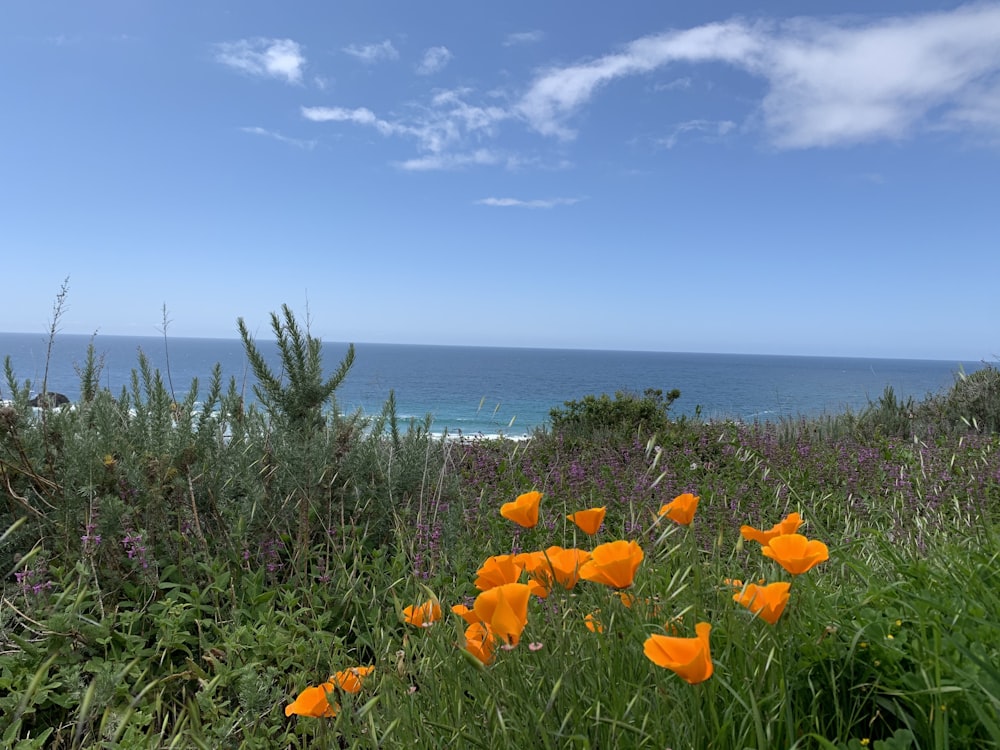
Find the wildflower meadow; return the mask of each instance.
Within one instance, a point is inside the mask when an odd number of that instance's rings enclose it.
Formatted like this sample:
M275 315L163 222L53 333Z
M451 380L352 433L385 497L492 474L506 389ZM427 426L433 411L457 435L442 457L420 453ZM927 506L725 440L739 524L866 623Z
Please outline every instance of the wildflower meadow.
M338 411L335 390L350 368L354 350L329 375L319 344L286 307L271 319L284 367L272 373L243 324L238 325L257 384L253 398L217 371L209 384L180 393L140 355L129 388L115 395L100 388L100 363L95 351L81 369L83 399L70 407L31 409L30 389L7 364L0 420L0 549L4 575L0 613L0 745L12 748L657 748L1000 748L1000 453L998 372L991 365L922 402L899 403L889 391L862 413L769 424L670 417L675 392L596 398L554 407L553 424L522 441L431 436L428 422L398 420L392 396L375 418Z

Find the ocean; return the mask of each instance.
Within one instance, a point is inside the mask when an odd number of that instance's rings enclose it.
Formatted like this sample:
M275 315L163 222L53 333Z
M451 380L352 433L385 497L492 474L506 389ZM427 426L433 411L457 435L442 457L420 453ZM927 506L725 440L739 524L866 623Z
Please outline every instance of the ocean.
M729 354L643 352L373 344L356 344L355 364L336 395L339 410L379 414L391 388L395 393L398 414L405 419L433 416L432 432L469 435L523 435L548 424L550 408L591 395L625 390L640 393L647 388L682 391L670 413L693 415L699 406L703 418L773 421L783 418L810 417L861 409L891 386L898 397L922 398L950 387L960 367L969 373L984 365L978 362ZM129 385L140 348L167 383L168 373L178 400L185 395L196 377L203 393L215 363L221 364L226 386L231 375L250 401L254 379L239 339L170 338L95 336L95 350L105 360L100 382L116 394ZM48 336L41 334L0 334L0 359L8 356L19 384L30 379L33 393L40 389L45 370ZM84 360L90 336L56 334L49 365L48 390L65 394L73 401L79 397L78 367ZM323 343L324 366L332 373L346 351L347 343ZM276 372L280 370L275 342L257 341ZM11 398L7 382L0 379L0 399Z

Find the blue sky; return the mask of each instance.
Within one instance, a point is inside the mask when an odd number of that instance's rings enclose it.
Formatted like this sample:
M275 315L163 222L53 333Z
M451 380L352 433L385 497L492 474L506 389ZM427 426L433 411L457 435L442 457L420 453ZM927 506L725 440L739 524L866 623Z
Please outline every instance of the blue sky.
M63 332L156 335L165 303L173 336L235 337L237 316L265 336L269 312L288 302L325 340L990 360L1000 355L1000 208L1000 4L896 2L572 2L487 4L464 2L102 2L5 0L0 9L0 331L45 331L63 279L70 289Z

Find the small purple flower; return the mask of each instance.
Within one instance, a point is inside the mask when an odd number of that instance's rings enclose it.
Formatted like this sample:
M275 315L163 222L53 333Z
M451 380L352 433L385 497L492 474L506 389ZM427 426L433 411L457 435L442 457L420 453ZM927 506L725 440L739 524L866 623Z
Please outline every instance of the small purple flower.
M32 596L38 598L43 592L51 590L54 586L54 582L48 579L47 565L44 559L37 559L33 568L26 568L15 573L15 579L25 597Z
M131 531L126 531L126 536L122 539L122 544L128 558L135 561L144 570L149 569L149 563L146 556L147 548L143 543L143 539L141 534Z
M85 528L85 533L81 536L82 550L83 555L87 557L92 557L96 552L101 543L102 538L100 534L96 533L96 524L92 523L88 523Z

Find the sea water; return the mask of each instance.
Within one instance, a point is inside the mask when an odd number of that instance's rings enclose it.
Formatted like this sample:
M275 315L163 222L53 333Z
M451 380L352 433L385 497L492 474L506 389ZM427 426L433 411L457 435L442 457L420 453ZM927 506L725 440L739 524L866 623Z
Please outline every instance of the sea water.
M898 398L922 398L951 387L960 368L969 374L983 365L978 362L757 355L404 345L357 343L354 365L335 396L341 412L380 413L392 389L400 418L422 420L430 413L433 433L521 436L549 423L549 410L590 394L641 393L648 388L682 391L670 413L752 421L837 413L861 409L891 386ZM204 395L215 363L221 364L225 388L232 377L247 400L253 400L254 378L240 340L219 339L57 335L48 356L48 337L40 334L0 334L0 358L8 357L18 382L30 380L33 394L41 389L48 360L47 391L63 393L73 400L79 398L79 372L91 339L102 362L101 384L116 394L130 385L140 349L180 400L196 378ZM323 343L325 369L332 374L348 348L346 343ZM274 341L256 341L275 373L280 373L280 361ZM11 397L6 382L0 381L0 399Z

